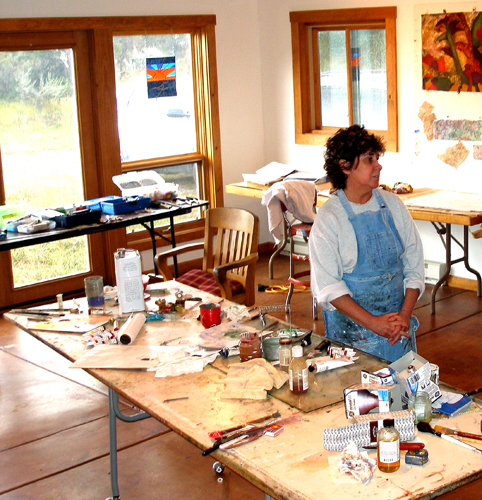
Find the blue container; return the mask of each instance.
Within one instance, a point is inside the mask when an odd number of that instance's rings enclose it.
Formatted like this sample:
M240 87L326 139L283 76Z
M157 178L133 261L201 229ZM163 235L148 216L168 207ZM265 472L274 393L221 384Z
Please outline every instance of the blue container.
M100 203L102 212L108 214L115 215L128 213L144 209L150 207L151 203L150 197L140 196L136 196L134 197L125 198L119 197L112 197L112 199L108 201L101 201Z
M111 195L113 196L108 196L90 200L85 201L83 204L85 207L94 210L100 210L102 209L101 204L103 202L110 202L116 199L118 199L122 200L122 197L118 196L115 196Z

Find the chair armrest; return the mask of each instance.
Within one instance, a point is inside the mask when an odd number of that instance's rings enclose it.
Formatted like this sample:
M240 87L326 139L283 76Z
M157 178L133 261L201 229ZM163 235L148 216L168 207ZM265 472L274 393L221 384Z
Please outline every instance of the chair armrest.
M158 270L160 272L164 279L168 281L174 279L173 275L168 265L168 259L172 258L179 255L194 251L203 250L204 248L204 242L198 242L175 247L157 254L154 259Z
M256 263L258 259L258 253L253 253L242 259L226 264L218 266L213 269L213 274L219 284L226 281L226 275L227 271Z

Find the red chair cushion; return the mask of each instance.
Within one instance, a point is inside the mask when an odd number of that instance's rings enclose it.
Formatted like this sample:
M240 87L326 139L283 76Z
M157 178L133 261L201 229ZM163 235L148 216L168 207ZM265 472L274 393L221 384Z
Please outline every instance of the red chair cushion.
M209 293L216 296L221 296L221 292L213 275L202 270L198 269L192 269L175 280L176 281ZM242 284L236 281L227 279L232 295L242 290Z

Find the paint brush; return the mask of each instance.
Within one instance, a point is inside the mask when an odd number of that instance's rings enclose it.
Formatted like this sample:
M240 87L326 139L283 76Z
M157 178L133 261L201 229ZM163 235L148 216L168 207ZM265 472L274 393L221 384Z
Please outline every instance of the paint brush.
M429 423L423 422L417 422L417 429L422 432L427 432L442 438L453 443L481 454L482 454L482 450L479 449L467 443L461 441L454 437L444 434L443 434L431 427Z
M449 428L444 427L440 425L434 425L434 429L442 434L447 435L451 435L463 438L467 438L472 441L479 442L479 444L482 444L482 434L476 434L468 433Z
M230 433L234 431L239 430L247 426L262 422L269 419L273 418L277 418L281 416L279 411L274 412L274 413L255 419L249 421L243 424L229 428L218 431L216 431L209 433L209 436L214 439L220 439Z

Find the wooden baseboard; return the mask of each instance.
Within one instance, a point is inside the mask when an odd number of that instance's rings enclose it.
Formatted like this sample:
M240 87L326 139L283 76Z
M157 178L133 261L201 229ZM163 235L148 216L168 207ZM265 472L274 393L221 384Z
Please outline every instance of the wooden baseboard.
M258 245L258 254L272 253L274 250L275 246L273 242L266 242Z
M473 279L463 278L449 275L447 281L447 285L452 287L457 288L463 289L471 291L477 291L477 280Z

